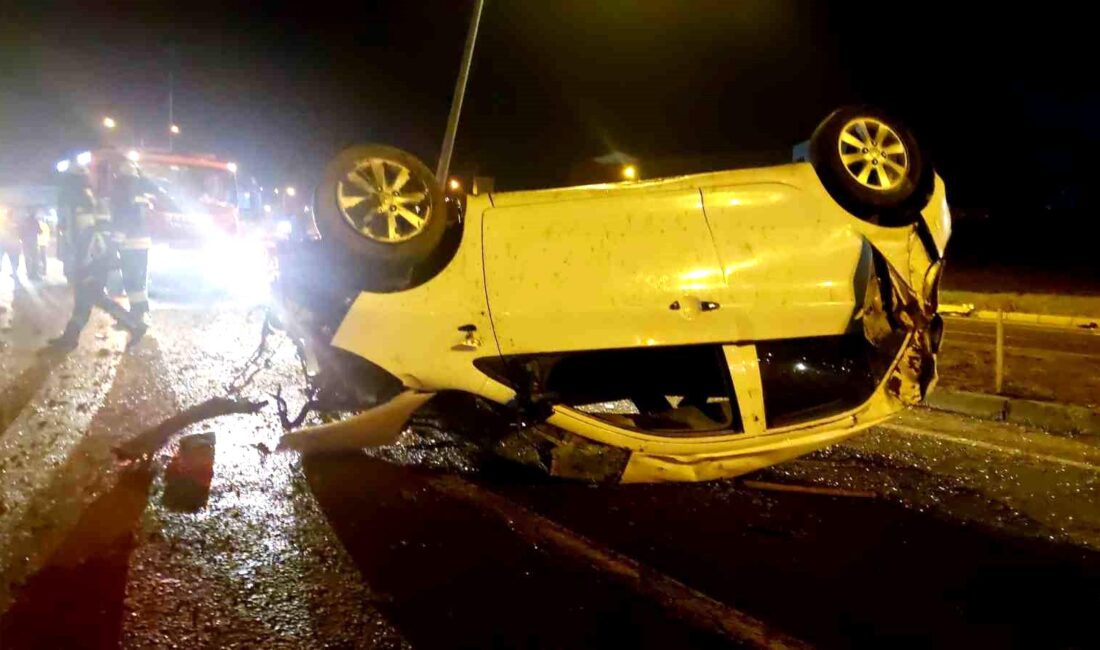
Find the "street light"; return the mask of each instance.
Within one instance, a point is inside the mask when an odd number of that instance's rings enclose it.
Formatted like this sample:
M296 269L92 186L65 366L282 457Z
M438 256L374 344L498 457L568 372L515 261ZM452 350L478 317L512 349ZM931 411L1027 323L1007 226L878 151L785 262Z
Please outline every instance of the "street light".
M175 124L171 124L169 128L170 133L173 135L179 135L181 131L179 126Z
M140 161L140 155L138 151L134 150L131 150L126 153L126 157L130 162L136 163Z
M624 179L629 181L637 179L637 168L633 165L625 165L622 170L622 175Z
M238 167L236 163L234 162L231 162L227 163L226 167L231 173L236 174ZM262 186L260 189L262 190Z
M114 129L117 125L116 121L110 116L105 116L102 121L103 126L108 129Z
M461 182L455 178L450 178L448 185L449 189L456 192L461 189Z
M296 196L296 189L292 186L288 186L285 190L287 196L293 197Z

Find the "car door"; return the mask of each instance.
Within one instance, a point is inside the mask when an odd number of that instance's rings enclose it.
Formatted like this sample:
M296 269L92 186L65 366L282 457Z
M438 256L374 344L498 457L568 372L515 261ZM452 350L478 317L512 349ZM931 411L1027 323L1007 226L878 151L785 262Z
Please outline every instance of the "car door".
M848 221L817 205L804 191L790 184L774 182L750 182L703 188L702 193L706 216L722 263L726 285L716 300L722 305L717 317L730 334L729 340L745 342L842 334L849 328L857 302L860 282L856 275L869 269L870 255L863 237Z
M494 207L485 211L483 240L488 301L500 351L506 357L520 354L692 344L728 339L706 308L724 282L720 263L704 218L698 188L663 189L641 186L514 193L494 196Z

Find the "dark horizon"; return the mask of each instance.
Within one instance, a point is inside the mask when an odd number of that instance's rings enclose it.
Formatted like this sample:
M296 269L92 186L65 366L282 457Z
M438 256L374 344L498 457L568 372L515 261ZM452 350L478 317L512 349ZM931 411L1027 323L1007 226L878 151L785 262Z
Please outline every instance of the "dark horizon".
M1010 209L1051 205L1079 210L1097 204L1086 189L1096 169L1091 153L1100 140L1100 127L1092 117L1100 106L1096 84L1071 65L1083 38L1072 16L1049 11L1043 17L975 10L900 9L882 14L860 8L803 2L653 2L511 4L488 1L452 168L498 176L498 187L563 185L570 165L617 148L642 158L717 157L738 152L783 151L809 136L819 119L838 104L860 101L884 105L912 124L928 145L958 207ZM407 149L435 165L471 2L429 2L414 7L374 2L353 10L263 9L153 3L136 8L34 9L12 12L2 29L4 79L0 109L0 177L47 179L52 162L67 152L95 145L102 115L113 115L132 142L155 146L166 141L169 72L175 77L175 120L183 130L179 148L230 158L263 183L311 183L332 153L353 142L382 141Z

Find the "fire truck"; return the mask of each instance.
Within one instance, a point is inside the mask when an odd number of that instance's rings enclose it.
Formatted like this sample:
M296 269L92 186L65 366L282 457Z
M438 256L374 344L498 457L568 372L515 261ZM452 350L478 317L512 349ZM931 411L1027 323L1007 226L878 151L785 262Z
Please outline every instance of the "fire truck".
M205 155L186 155L138 149L123 151L115 149L102 149L79 155L77 163L87 163L92 188L97 197L111 197L111 187L118 165L134 164L140 169L143 191L147 200L146 217L151 236L155 244L166 244L175 247L201 247L215 239L236 236L241 228L237 194L236 164Z
M58 171L66 171L72 164L86 169L93 192L102 201L100 209L109 209L109 199L119 165L134 164L140 172L140 189L153 249L150 256L150 290L156 294L169 295L215 292L245 293L258 296L266 292L267 270L266 252L254 233L246 235L242 223L235 163L221 160L211 155L180 154L153 150L104 148L81 153L72 159L58 162ZM255 203L246 191L245 204Z

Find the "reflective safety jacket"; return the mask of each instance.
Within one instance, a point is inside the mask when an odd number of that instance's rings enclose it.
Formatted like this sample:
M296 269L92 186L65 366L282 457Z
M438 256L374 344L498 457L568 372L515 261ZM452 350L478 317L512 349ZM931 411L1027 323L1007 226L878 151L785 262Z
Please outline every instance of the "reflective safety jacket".
M121 250L146 249L151 248L151 240L143 207L144 203L143 197L139 190L140 186L140 178L133 176L120 176L115 180L111 196L111 226L113 233L113 240Z

